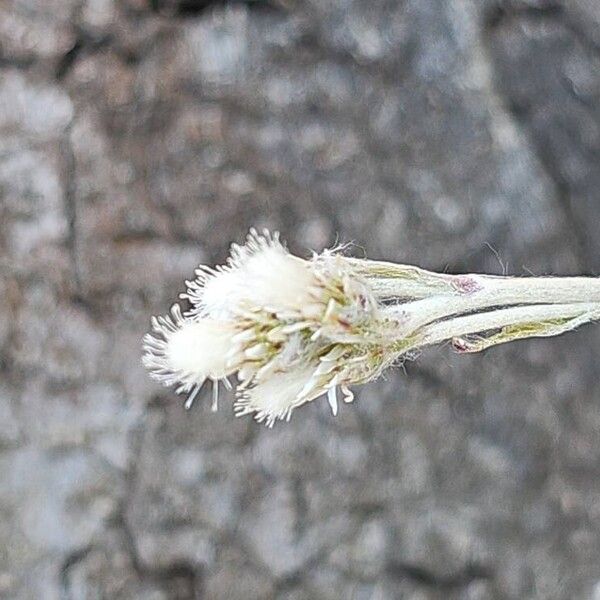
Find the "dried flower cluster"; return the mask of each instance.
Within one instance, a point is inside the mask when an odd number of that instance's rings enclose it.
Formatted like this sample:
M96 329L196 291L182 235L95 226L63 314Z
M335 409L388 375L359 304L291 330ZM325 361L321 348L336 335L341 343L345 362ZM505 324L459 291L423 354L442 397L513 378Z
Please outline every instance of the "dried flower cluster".
M338 410L337 387L347 403L354 398L347 386L365 383L378 377L389 365L425 346L451 339L457 352L474 352L496 344L526 337L556 335L600 316L600 287L594 278L504 278L481 275L441 275L410 266L349 258L333 249L304 260L290 254L275 234L251 232L244 246L233 245L226 265L214 268L200 266L182 298L188 300L192 309L182 314L179 304L174 304L168 316L152 317L152 334L145 335L143 362L153 378L189 396L185 406L189 407L206 379L213 381L213 409L217 408L219 381L231 389L230 376L237 376L234 410L237 416L253 414L256 420L271 427L277 419L289 420L295 408L326 394L334 416Z

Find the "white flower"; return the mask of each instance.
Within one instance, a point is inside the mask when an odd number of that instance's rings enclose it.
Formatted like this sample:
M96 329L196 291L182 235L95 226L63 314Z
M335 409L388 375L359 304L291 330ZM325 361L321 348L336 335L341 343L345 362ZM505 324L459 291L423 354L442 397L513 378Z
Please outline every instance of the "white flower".
M169 315L151 319L154 333L145 335L143 362L155 379L189 395L185 406L189 407L206 378L213 381L213 405L216 409L219 381L230 387L228 376L237 375L235 411L238 416L249 414L271 427L276 420L289 420L294 409L325 394L334 415L338 411L337 388L341 387L346 403L353 399L347 386L371 381L400 359L415 355L421 347L451 339L459 352L478 351L490 346L525 337L557 335L600 317L600 280L593 278L520 278L435 274L415 267L347 258L334 250L316 254L308 261L289 254L276 235L251 231L244 246L233 245L227 265L214 268L200 267L183 297L191 302L191 309L183 315L178 304L173 306Z
M228 364L228 353L232 345L232 340L236 332L232 323L207 318L195 319L188 319L182 316L180 306L176 304L172 306L170 316L164 316L152 319L154 334L147 334L144 338L144 350L143 363L150 371L151 376L165 385L180 384L176 391L190 393L189 405L206 379L210 379L214 382L225 378L235 370Z
M169 337L165 357L174 372L195 374L206 378L221 379L227 376L229 370L226 357L231 345L234 329L229 323L208 319L200 319L196 321L186 320L179 329Z
M187 282L188 290L183 296L191 302L193 308L183 316L177 304L171 310L171 315L152 319L155 335L146 335L144 363L153 377L167 385L179 384L176 391L189 393L188 407L205 379L228 382L226 377L236 372L239 380L236 405L237 415L254 413L256 419L272 427L275 419L289 419L293 409L326 393L333 412L337 413L336 387L367 379L379 373L381 364L380 345L389 341L390 319L381 319L378 305L367 286L343 257L330 251L306 261L291 255L280 242L278 236L251 231L245 246L234 245L226 266L214 268L201 267L196 271L197 280ZM344 397L349 402L352 394L344 387Z
M258 383L251 388L240 393L235 404L235 411L237 416L241 416L254 413L257 422L263 422L271 428L276 419L289 420L293 409L312 399L301 395L303 389L314 371L314 367L299 367L299 368L286 372L278 372Z
M324 363L296 367L288 371L280 371L260 380L251 388L239 391L234 407L237 416L241 416L254 413L257 422L264 422L268 427L272 427L277 419L289 421L293 410L305 403L326 394L334 417L338 410L336 387L340 380L335 374L325 378L324 382L318 383L325 371L320 368ZM350 403L353 399L353 395L346 386L342 386L344 401Z
M300 308L314 303L313 293L319 289L309 262L290 254L281 243L277 234L271 236L266 230L262 236L252 229L244 246L233 244L227 265L214 269L200 267L196 272L196 280L186 282L189 290L181 297L189 300L194 307L189 314L206 315L215 318L234 318L247 311L258 308L279 314L283 312L294 313Z

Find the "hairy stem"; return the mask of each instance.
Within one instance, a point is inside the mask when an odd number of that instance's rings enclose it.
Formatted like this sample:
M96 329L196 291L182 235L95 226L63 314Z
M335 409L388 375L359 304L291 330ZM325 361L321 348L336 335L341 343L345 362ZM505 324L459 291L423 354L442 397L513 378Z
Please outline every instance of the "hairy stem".
M440 321L423 327L419 332L417 346L432 345L456 338L467 344L463 351L477 351L494 344L528 337L557 335L592 320L600 318L600 302L594 303L546 304L505 308ZM500 329L500 334L494 334L475 341L480 343L470 344L461 338L475 334L482 334Z
M348 258L347 261L352 264L357 274L368 279L370 287L377 298L382 299L396 298L407 299L425 298L435 294L452 294L457 292L453 282L454 276L432 272L415 266L379 261L356 259Z
M527 278L499 277L480 275L458 275L450 277L456 292L448 295L438 295L412 301L387 308L386 314L401 321L403 333L407 336L426 324L456 315L460 315L497 307L507 307L520 305L559 304L580 304L600 302L600 279L595 278L577 277L555 278L551 277Z

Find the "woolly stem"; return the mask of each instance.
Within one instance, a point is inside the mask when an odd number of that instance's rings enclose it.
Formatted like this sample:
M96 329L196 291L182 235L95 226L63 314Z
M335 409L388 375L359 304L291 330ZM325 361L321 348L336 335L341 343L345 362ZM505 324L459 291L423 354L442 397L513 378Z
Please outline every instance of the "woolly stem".
M435 344L457 338L459 342L457 349L465 351L477 351L495 344L528 337L557 335L594 319L600 318L600 303L575 303L565 304L522 306L494 310L440 321L423 327L416 336L415 347ZM482 334L495 330L502 330L498 333L472 342L461 338L474 334Z
M451 294L456 292L453 282L453 276L429 271L415 266L378 261L348 258L347 262L351 264L357 274L368 279L370 288L376 297L380 299L393 298L410 299L425 298L435 294Z
M553 278L554 277L526 278L498 277L479 275L458 275L450 277L455 290L454 294L438 295L405 303L386 309L386 314L398 319L402 324L402 330L405 335L409 335L424 325L449 317L497 307L508 307L517 305L562 304L578 304L594 302L600 302L600 278L575 277Z

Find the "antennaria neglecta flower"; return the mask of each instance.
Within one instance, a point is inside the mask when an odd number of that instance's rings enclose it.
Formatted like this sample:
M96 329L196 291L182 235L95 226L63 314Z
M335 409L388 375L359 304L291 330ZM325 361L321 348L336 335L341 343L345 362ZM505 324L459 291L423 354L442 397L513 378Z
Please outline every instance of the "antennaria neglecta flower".
M600 282L597 278L501 277L474 274L454 275L433 273L413 266L345 257L339 250L328 250L304 260L289 253L275 233L250 231L245 246L233 244L227 264L216 268L200 266L181 297L192 307L185 313L174 303L169 315L152 318L152 333L145 335L143 362L153 378L189 396L185 406L189 407L206 379L213 381L213 410L217 408L219 381L231 389L230 377L237 379L234 407L237 416L253 414L256 420L272 427L276 420L289 420L294 409L325 394L335 416L338 410L338 387L345 402L351 402L354 396L347 386L366 383L377 378L386 368L426 346L450 340L457 352L474 352L520 338L554 336L600 317Z

